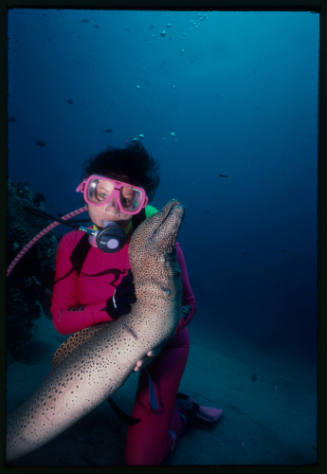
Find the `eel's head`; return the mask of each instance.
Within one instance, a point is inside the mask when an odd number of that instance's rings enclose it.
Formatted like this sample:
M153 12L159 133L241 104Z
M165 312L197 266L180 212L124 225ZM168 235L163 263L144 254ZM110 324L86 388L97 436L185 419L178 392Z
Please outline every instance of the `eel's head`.
M155 270L153 267L154 259L159 264L174 257L177 235L184 216L184 207L178 200L170 200L163 208L162 210L144 221L138 227L134 232L130 241L129 250L130 262L133 273L144 270L151 264L153 273Z

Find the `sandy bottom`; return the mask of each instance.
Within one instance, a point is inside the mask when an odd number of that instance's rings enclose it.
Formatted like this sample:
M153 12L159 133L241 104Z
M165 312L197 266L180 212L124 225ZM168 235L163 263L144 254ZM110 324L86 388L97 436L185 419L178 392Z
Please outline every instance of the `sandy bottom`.
M224 412L222 419L210 429L196 427L189 430L178 440L175 451L167 461L166 465L281 465L298 465L315 464L317 460L317 417L316 370L314 366L285 356L271 354L259 355L255 348L226 336L221 338L205 331L195 320L190 326L191 347L189 358L179 390L189 394L201 405L210 405L223 408ZM124 441L127 428L114 413L108 403L104 403L54 440L41 448L14 462L14 466L95 466L124 465ZM36 321L35 334L29 360L24 364L15 362L10 365L7 372L7 408L9 412L26 399L34 390L49 371L51 356L65 338L56 332L49 319L43 317ZM138 376L133 373L113 397L120 407L131 414Z

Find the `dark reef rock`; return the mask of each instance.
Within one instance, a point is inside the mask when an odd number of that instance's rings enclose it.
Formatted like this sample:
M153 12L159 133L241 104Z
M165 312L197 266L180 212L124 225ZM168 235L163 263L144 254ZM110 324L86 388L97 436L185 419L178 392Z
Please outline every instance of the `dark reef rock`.
M41 316L42 312L50 319L51 290L53 285L55 266L55 259L58 240L53 232L49 232L37 242L20 260L7 278L7 349L9 357L22 361L28 352L32 337L33 327L33 321ZM45 212L44 197L39 193L35 192L25 183L18 183L8 180L8 207L7 230L7 267L23 247L39 232L48 225L49 221L25 211L25 205Z

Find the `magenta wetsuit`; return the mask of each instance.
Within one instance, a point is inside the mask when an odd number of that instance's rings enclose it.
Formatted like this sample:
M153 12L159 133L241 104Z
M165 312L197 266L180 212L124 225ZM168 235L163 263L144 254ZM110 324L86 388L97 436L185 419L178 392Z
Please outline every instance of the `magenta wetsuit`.
M182 305L191 305L191 310L185 319L181 318L174 334L159 355L147 366L147 370L141 369L132 417L142 419L139 423L128 427L125 454L125 462L129 465L159 465L169 452L172 445L172 436L174 432L178 437L182 430L183 422L175 407L176 396L189 352L189 338L187 325L195 313L195 299L190 284L182 249L176 243L177 259L180 266L183 289ZM62 334L70 334L98 323L109 322L113 320L105 310L106 302L113 294L117 286L130 268L128 249L131 232L124 247L115 253L106 253L95 247L89 248L79 274L74 269L70 259L72 252L85 233L77 230L67 233L60 241L57 253L55 282L53 290L51 311L55 328ZM150 402L153 387L155 392L157 406Z

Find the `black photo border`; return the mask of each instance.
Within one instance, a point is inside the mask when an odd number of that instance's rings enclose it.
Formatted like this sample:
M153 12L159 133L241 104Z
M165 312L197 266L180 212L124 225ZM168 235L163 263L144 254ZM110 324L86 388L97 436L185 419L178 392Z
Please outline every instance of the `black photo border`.
M198 472L207 471L240 473L245 472L259 472L298 473L302 471L311 472L326 472L327 464L326 407L327 403L326 382L327 369L326 365L327 343L326 321L327 317L327 191L327 0L67 0L2 0L0 4L0 33L1 37L0 72L0 110L1 124L0 145L1 149L0 166L0 194L1 204L0 243L1 285L0 304L1 326L0 335L1 388L0 392L1 400L1 449L0 472L59 472L63 474L74 472L123 472L135 469L143 471L164 470L174 471L183 469L189 472ZM8 11L14 8L41 8L105 10L117 9L122 10L141 10L202 11L218 10L223 11L305 11L319 13L320 17L319 66L318 148L318 259L317 263L318 291L318 412L318 424L317 431L318 439L317 464L301 466L257 465L172 466L144 466L134 467L116 466L83 468L79 467L12 467L5 464L5 430L6 366L5 362L6 332L6 305L7 283L5 273L6 265L6 223L8 160L7 137L8 130L7 117L7 93L8 89L7 70L7 19Z

